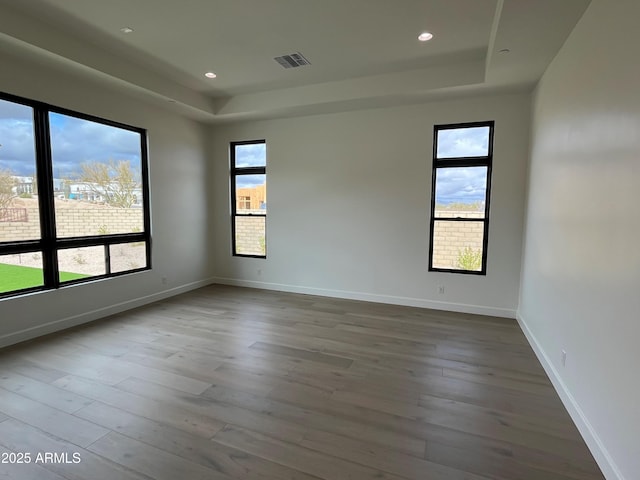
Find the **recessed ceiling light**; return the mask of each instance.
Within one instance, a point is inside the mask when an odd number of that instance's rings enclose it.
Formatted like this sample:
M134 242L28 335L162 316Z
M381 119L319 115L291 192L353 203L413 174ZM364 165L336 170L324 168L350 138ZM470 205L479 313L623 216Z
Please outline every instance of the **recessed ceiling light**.
M216 78L218 76L214 73L212 72L208 72L204 74L205 76L206 77L212 79Z
M433 38L433 34L429 32L423 32L418 36L418 40L422 42L425 42L430 40Z
M132 28L128 27L124 27L120 29L121 32L126 34L131 33L134 31Z

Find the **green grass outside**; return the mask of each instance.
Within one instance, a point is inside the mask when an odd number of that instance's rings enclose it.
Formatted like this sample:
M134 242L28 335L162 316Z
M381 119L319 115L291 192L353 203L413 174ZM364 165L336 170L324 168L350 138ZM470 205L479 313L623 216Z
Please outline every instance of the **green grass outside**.
M4 293L27 288L42 286L44 282L42 269L38 268L19 266L0 263L0 293ZM88 277L88 275L65 272L60 272L60 282L79 279Z

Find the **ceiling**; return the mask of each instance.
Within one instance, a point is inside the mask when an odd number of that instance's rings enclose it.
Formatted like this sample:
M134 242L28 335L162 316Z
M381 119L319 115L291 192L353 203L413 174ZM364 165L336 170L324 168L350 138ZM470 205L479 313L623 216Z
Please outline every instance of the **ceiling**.
M587 0L100 0L0 0L0 53L17 55L75 70L199 120L215 122L254 118L267 118L338 111L421 102L434 98L482 92L530 90L536 83L591 1ZM312 64L297 68L283 69L273 57L301 52ZM426 30L435 35L429 42L418 42L417 35ZM216 79L205 78L204 72L216 72ZM124 27L132 28L132 33L122 33Z

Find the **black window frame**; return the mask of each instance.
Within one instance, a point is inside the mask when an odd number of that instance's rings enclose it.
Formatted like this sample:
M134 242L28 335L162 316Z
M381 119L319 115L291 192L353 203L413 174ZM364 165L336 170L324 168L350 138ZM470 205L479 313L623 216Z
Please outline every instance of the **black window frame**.
M487 276L487 263L489 228L489 220L494 142L495 121L470 122L451 124L434 125L433 144L430 226L429 258L428 271ZM436 177L440 168L487 167L487 178L485 194L485 203L484 218L440 217L435 217L436 199ZM481 270L452 269L433 267L435 221L454 222L478 222L483 223L484 229L483 234ZM477 127L489 127L488 151L486 156L438 158L438 132L445 130L469 128Z
M71 285L82 284L148 270L152 269L151 243L152 245L150 206L150 193L148 167L147 130L107 119L7 93L0 92L0 99L32 108L35 146L39 215L41 233L39 240L0 242L0 256L5 255L41 252L43 261L43 285L0 293L0 298L12 297L28 293L53 290ZM56 113L134 132L140 134L140 150L143 221L144 232L111 234L57 238L56 232L56 217L54 197L54 180L49 117L49 113ZM95 275L80 279L61 281L59 277L58 251L71 248L103 246L105 251L105 274ZM146 266L115 273L111 273L110 245L131 243L145 242Z
M231 220L232 255L238 257L257 258L266 259L267 240L266 221L267 214L247 213L238 213L237 205L236 186L236 177L244 175L265 175L266 180L266 157L264 166L236 167L236 147L246 145L265 144L266 149L266 139L259 139L255 140L239 141L230 142L230 164ZM238 253L236 239L236 217L265 217L265 231L264 235L265 241L265 255L248 254Z

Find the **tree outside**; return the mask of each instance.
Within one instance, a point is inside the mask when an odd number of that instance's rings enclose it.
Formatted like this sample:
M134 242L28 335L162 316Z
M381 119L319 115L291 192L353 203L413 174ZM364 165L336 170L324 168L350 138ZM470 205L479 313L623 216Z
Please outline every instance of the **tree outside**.
M8 208L12 205L13 199L17 196L14 188L16 185L16 181L14 176L10 170L6 169L0 169L0 209Z
M138 195L141 189L140 172L134 170L131 166L130 162L125 160L110 160L106 163L94 162L88 163L84 163L80 165L81 170L78 176L77 181L81 183L98 198L102 198L108 205L121 208L131 208L138 200Z

